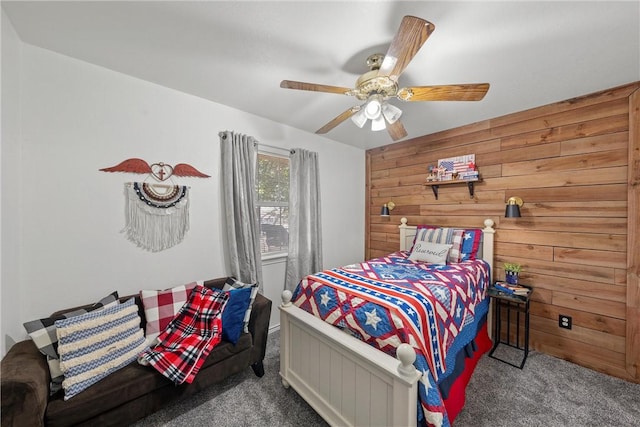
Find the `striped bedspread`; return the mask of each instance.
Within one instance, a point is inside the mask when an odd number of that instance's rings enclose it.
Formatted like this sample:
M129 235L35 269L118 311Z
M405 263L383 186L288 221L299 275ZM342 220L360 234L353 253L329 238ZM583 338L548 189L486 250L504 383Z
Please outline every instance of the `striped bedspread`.
M453 372L457 353L473 340L488 309L486 294L489 281L489 265L485 261L477 260L442 266L410 261L407 252L397 252L387 256L362 263L324 271L308 276L301 281L295 291L292 300L294 304L331 324L346 330L358 338L393 356L400 343L408 343L415 349L417 356L415 366L423 374L419 384L418 420L421 425L450 426L439 385Z

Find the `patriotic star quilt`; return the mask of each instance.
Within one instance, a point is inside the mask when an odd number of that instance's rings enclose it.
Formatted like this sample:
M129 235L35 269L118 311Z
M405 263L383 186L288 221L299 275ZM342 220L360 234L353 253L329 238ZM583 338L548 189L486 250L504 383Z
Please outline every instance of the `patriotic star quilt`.
M409 343L416 352L415 367L423 374L419 382L418 425L446 426L450 424L438 384L453 372L456 354L474 339L480 327L480 321L488 310L487 290L489 282L489 264L481 259L446 265L434 265L408 260L408 252L402 251L362 263L324 271L305 277L294 291L292 303L331 324L346 330L356 337L395 357L396 348L402 343Z

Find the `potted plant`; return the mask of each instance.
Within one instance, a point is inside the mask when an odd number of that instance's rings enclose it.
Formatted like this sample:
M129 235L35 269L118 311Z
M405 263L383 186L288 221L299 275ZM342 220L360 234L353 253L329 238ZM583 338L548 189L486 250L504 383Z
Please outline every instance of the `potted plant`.
M510 284L518 284L519 280L519 274L521 270L521 265L517 263L511 263L505 262L504 264L505 276L506 282Z

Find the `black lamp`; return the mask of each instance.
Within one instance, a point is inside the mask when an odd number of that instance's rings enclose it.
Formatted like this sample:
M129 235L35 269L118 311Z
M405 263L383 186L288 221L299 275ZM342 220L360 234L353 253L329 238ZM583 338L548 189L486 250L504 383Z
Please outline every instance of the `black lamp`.
M381 210L381 216L386 217L390 216L390 211L394 209L395 207L395 203L391 201L389 202L384 204Z
M505 218L512 218L521 217L520 208L524 203L522 199L516 196L508 198L505 213Z

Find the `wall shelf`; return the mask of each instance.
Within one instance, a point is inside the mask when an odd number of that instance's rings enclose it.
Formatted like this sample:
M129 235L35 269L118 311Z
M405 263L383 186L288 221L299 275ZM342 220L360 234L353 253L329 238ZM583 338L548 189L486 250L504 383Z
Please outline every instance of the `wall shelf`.
M474 194L474 183L480 181L480 178L472 180L460 180L438 181L431 181L424 184L426 186L430 186L434 194L436 200L438 200L438 190L441 185L467 184L469 192L470 198L473 198Z

